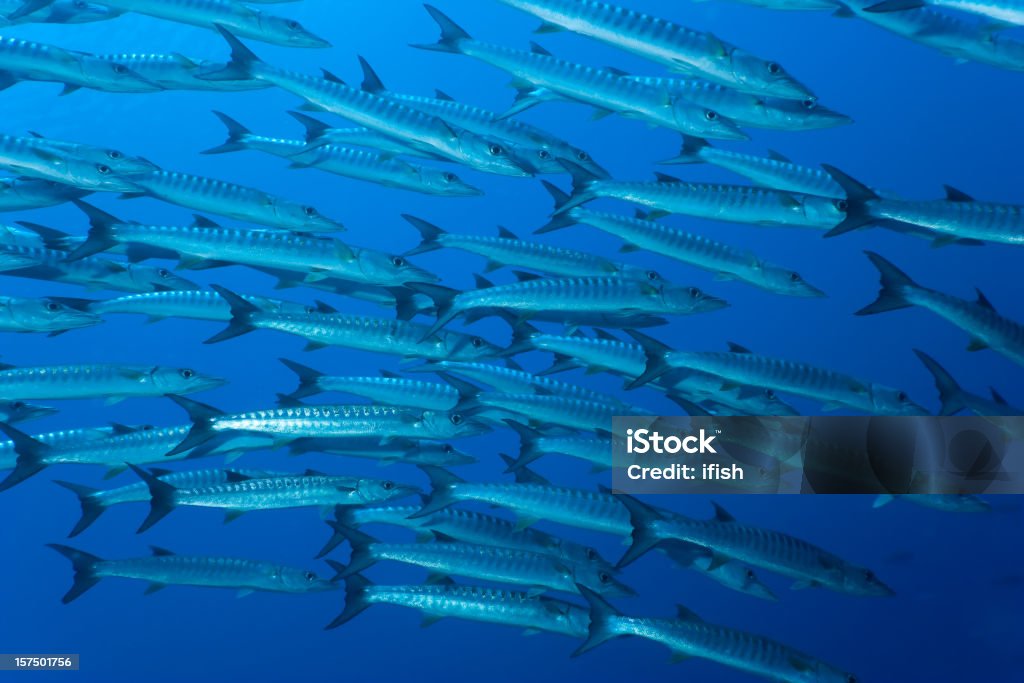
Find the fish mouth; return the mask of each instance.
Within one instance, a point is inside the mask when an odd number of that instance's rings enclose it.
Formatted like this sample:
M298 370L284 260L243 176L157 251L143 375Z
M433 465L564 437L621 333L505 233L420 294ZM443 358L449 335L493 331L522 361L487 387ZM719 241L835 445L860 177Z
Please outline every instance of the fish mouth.
M391 500L403 498L409 496L422 494L422 490L418 487L414 485L400 484L396 484L390 493L392 494L387 500Z
M727 301L718 297L710 296L706 296L693 308L694 312L710 312L719 310L730 307L731 304Z
M188 388L188 393L195 393L215 389L226 385L230 382L227 378L211 377L204 377L198 381L194 382L194 386Z
M8 419L9 422L21 422L38 419L52 415L57 414L59 410L51 407L27 404L17 412L12 414Z
M706 136L716 139L728 140L747 141L751 139L749 135L734 124L717 127L712 131L708 132Z
M311 34L304 34L306 35L299 36L289 42L290 45L297 47L320 49L332 48L334 46L327 40Z
M411 283L425 283L427 284L441 282L441 277L427 271L416 268L412 270L409 274L403 276L403 278L399 285L404 286Z
M321 218L311 224L317 231L330 232L347 232L347 228L340 222L326 218Z
M463 185L465 186L454 188L448 188L440 194L447 196L462 197L471 197L482 196L486 193L483 190L470 185Z

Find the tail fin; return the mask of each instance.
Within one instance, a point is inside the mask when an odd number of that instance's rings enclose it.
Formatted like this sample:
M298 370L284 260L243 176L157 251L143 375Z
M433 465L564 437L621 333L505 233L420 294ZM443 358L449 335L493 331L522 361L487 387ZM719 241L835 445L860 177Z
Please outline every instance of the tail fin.
M587 169L571 161L560 159L559 162L572 177L573 186L571 196L555 209L556 216L564 213L575 207L580 206L596 198L593 189L593 184L601 178Z
M844 191L847 199L841 200L844 204L845 219L838 225L825 233L825 237L833 237L878 222L870 213L866 202L880 198L872 189L836 168L830 165L822 164L822 167Z
M552 217L548 223L534 231L534 234L544 234L575 225L577 222L566 213L562 213L562 207L566 205L570 200L570 196L555 185L546 180L542 180L542 184L552 197L554 202L554 209Z
M505 419L504 423L516 432L520 440L520 450L518 458L507 463L504 473L515 473L543 456L544 452L539 449L535 442L542 434L536 430L513 419Z
M416 229L421 234L421 243L404 254L410 256L437 250L443 248L439 240L446 234L444 230L426 221L408 214L402 214L402 217Z
M103 211L92 205L74 198L71 202L88 216L90 226L87 239L63 259L68 262L76 261L110 249L118 244L115 235L115 226L124 222L111 214Z
M172 511L175 506L174 499L175 487L159 479L149 472L133 464L127 465L145 482L151 495L150 512L135 533L142 533L150 528Z
M663 540L654 532L653 523L663 518L661 513L657 510L626 494L616 494L615 498L624 505L629 513L632 530L630 538L630 546L615 566L620 569L630 564L646 553L657 546Z
M421 342L429 338L458 316L460 311L455 310L455 301L460 292L450 288L434 284L409 282L405 284L406 288L426 296L432 300L436 309L436 320L428 330L422 335Z
M386 93L387 89L375 71L365 58L360 55L358 58L363 75L363 80L360 87L363 91L375 94Z
M73 584L71 588L62 598L62 604L68 604L83 594L101 579L95 575L95 565L103 560L98 557L64 545L56 544L46 544L51 548L58 552L71 562L74 571Z
M941 404L940 415L945 416L953 415L965 408L964 398L964 391L948 371L929 355L915 348L914 352L932 375L939 394Z
M288 398L299 400L314 395L321 393L318 380L323 376L323 373L302 364L283 358L279 358L280 362L297 374L299 381L299 386L295 391L288 395Z
M5 18L12 22L18 19L25 17L46 7L53 5L56 0L24 0L21 6Z
M22 482L46 468L45 457L50 447L4 422L0 422L0 431L12 440L17 458L15 467L11 472L0 484L0 492L5 491Z
M176 455L197 447L211 440L215 436L211 428L211 422L218 416L223 415L223 412L213 407L191 399L175 395L167 396L187 412L192 423L192 427L184 439L173 449L165 455L170 456Z
M200 154L208 155L212 155L246 150L248 148L244 142L244 138L251 135L251 131L236 120L221 112L217 111L211 112L224 124L227 129L228 135L227 140L221 145L205 150Z
M640 344L644 351L646 358L645 370L642 374L627 385L627 389L633 389L641 386L670 372L671 368L666 361L666 355L671 352L671 348L659 341L645 334L635 330L625 330L629 335Z
M300 112L294 111L290 111L287 113L300 123L306 129L305 140L308 144L314 144L322 139L328 131L331 130L331 126L317 119Z
M520 463L507 454L499 453L499 456L506 465L506 472L513 473L515 482L521 484L528 484L546 486L550 486L551 482L541 475L527 467L525 463Z
M457 484L465 482L461 478L440 467L429 465L420 465L419 469L428 476L431 486L431 493L425 497L422 508L407 518L412 519L422 518L444 509L457 502L452 493L453 487Z
M216 30L222 35L229 45L231 53L230 61L222 69L198 76L203 80L220 81L229 80L245 80L253 77L254 66L262 63L258 56L247 47L235 36L221 24L215 24Z
M702 138L697 137L684 134L679 156L672 158L659 163L666 165L679 165L698 164L705 163L705 159L700 154L703 149L714 148L711 144Z
M325 630L334 629L349 621L370 606L367 596L368 588L374 584L359 573L343 576L346 568L334 561L327 561L338 574L338 578L343 578L345 590L345 604L342 613L325 627Z
M335 519L329 519L324 521L333 531L331 536L315 557L315 559L321 559L328 555L344 541L346 537L340 530L356 528L351 514L346 508L346 506L335 506Z
M437 43L433 44L413 44L416 48L434 51L454 53L459 53L459 43L464 40L472 40L468 33L438 9L430 5L424 5L426 10L439 26L441 35Z
M590 616L587 640L572 653L573 658L579 656L607 641L619 637L623 634L616 633L614 627L615 619L622 614L600 595L594 591L582 585L577 585L577 589L587 602L590 610Z
M854 315L868 315L891 311L913 306L906 298L906 290L918 287L912 279L893 264L878 254L870 251L865 252L872 264L879 270L881 288L877 298L874 302L857 311Z
M335 522L332 526L342 539L348 541L351 547L351 552L349 564L341 570L336 578L346 578L359 573L375 564L377 560L372 556L371 545L376 542L372 537L362 532L347 526L339 522Z
M223 287L216 285L211 285L212 289L218 293L230 306L232 317L227 327L217 334L205 340L203 344L214 344L244 335L256 329L252 322L253 314L261 312L260 308L237 294Z
M56 480L55 483L73 492L78 498L82 511L81 518L69 534L68 538L73 538L81 533L93 523L107 509L95 497L97 489L65 481Z
M524 321L521 321L512 328L512 339L509 346L502 351L501 356L505 358L521 353L533 350L532 340L534 336L540 334L539 329Z

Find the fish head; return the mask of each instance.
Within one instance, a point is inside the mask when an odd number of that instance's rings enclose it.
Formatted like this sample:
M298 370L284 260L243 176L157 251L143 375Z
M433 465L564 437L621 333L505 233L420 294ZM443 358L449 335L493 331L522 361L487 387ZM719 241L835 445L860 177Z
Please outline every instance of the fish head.
M360 270L370 283L377 285L394 287L403 285L407 283L437 283L440 278L424 269L417 267L403 256L368 250L363 250L358 253L358 264Z
M658 290L661 299L666 308L677 314L685 315L719 310L730 306L726 301L708 294L696 287L686 287L663 284Z
M87 327L101 323L103 318L86 311L78 310L52 299L44 298L40 299L25 299L9 300L8 308L19 325L23 326L29 330L45 332L55 332Z
M120 12L96 3L79 0L64 0L53 3L50 7L45 19L47 23L73 24L86 23L111 19L122 14Z
M34 258L29 254L25 253L20 253L10 249L0 249L0 272L5 271L17 270L25 268L30 268L39 265L40 261Z
M0 419L5 422L10 423L22 422L40 418L57 413L57 409L30 403L20 400L6 401L0 401Z
M757 272L765 286L775 293L796 297L813 298L822 298L827 297L825 293L807 282L798 272L767 264L759 263L756 268Z
M201 289L197 284L180 276L166 268L149 266L141 266L137 264L129 264L127 268L132 282L141 292L172 291L184 291Z
M342 223L325 216L315 207L308 205L301 205L288 202L275 202L275 209L285 225L294 226L308 232L342 232L346 230Z
M404 460L410 463L432 465L442 467L450 467L477 463L477 458L460 451L450 444L425 441L418 444L406 454Z
M790 674L785 680L798 681L805 683L858 683L858 677L851 673L838 669L827 663L795 652L789 659Z
M931 414L926 409L912 401L905 391L877 385L870 385L870 395L872 404L877 414L888 415L920 416Z
M588 563L573 565L573 578L575 582L588 588L600 594L612 597L627 597L637 595L636 591L616 578L613 570Z
M777 601L778 597L774 593L768 586L762 583L754 571L748 567L743 567L737 587L739 591L758 598L771 601Z
M582 149L569 145L565 145L563 149L556 150L556 155L559 162L570 161L586 170L598 179L610 179L610 175L603 167L596 163L588 152ZM554 173L565 173L565 167L559 163L559 169Z
M845 220L849 206L848 201L843 198L826 198L804 195L793 204L797 211L801 212L810 224L828 229L837 226Z
M331 48L331 43L307 30L298 20L270 15L260 12L259 21L261 28L266 32L282 43L292 47L315 48Z
M776 119L776 125L781 128L796 130L812 130L832 128L852 124L854 119L846 115L828 108L820 104L816 98L811 97L800 100L782 100L773 103L764 109L769 118Z
M494 174L518 177L528 177L533 175L532 171L523 168L513 155L509 144L502 140L478 135L464 129L456 132L459 149L467 160L467 164L478 170Z
M107 92L130 92L134 93L153 92L164 90L163 86L141 75L122 60L88 55L80 55L78 61L78 69L81 74L81 85Z
M418 487L399 483L391 480L384 480L364 478L359 478L357 485L358 497L365 503L377 503L421 493Z
M320 577L312 571L288 567L277 567L274 577L277 581L279 590L290 593L308 593L329 591L338 589L340 585Z
M149 377L153 384L165 395L183 395L213 389L225 385L228 381L222 378L206 374L190 368L185 367L179 368L158 366L152 369Z
M439 440L444 440L468 437L483 434L489 431L489 427L458 411L425 411L418 422L424 438Z
M732 79L745 90L768 96L801 100L814 98L814 93L798 81L778 62L764 59L737 48L732 48L729 57Z
M841 590L847 593L864 596L887 597L895 595L895 591L879 579L872 570L851 565L844 565L841 570Z
M503 349L481 337L462 334L448 333L444 335L444 346L449 360L466 361L482 360L499 356Z
M427 186L432 194L443 196L454 196L458 197L481 196L485 192L463 181L457 174L446 170L422 167L419 174L422 183Z
M706 138L733 140L750 140L749 136L741 130L737 124L711 108L696 106L691 102L681 97L676 97L671 100L672 115L678 128Z
M0 245L4 246L34 248L46 248L46 242L38 232L24 227L13 225L0 225Z

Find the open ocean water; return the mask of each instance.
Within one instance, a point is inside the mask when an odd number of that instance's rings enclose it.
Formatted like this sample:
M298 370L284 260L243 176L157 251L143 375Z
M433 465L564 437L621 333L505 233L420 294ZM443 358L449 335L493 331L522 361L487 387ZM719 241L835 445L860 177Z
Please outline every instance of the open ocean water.
M665 647L637 639L616 639L579 658L568 657L579 643L550 633L524 637L516 628L449 620L422 629L417 611L377 605L335 631L321 630L342 610L343 592L296 595L260 593L238 600L232 591L173 586L146 597L141 582L108 579L68 606L60 603L71 582L70 564L43 544L62 542L80 513L75 497L52 483L57 478L99 487L133 482L131 472L105 483L99 467L53 467L0 496L0 652L81 653L80 672L20 674L37 681L269 681L749 681L751 676L699 658L672 665ZM622 577L640 596L613 601L626 614L671 616L681 603L710 621L766 635L875 683L1018 682L1024 669L1024 510L1018 497L993 498L991 514L948 514L899 501L875 510L870 496L716 496L738 520L796 535L875 572L897 592L893 598L856 597L822 590L789 590L790 581L762 570L759 576L781 596L774 604L729 591L652 553L626 569ZM945 183L985 200L1022 204L1022 74L952 59L857 20L820 13L776 12L733 3L629 0L629 6L708 31L751 52L776 59L830 107L854 118L854 125L809 132L752 131L752 142L721 145L753 152L776 150L800 163L831 163L873 186L908 197L939 197ZM933 248L927 242L876 228L826 240L813 230L755 227L672 216L665 222L749 248L769 261L791 266L829 295L821 300L780 297L643 251L620 256L679 284L695 285L732 303L725 311L674 319L651 333L677 349L716 350L736 341L760 353L818 364L903 390L932 411L939 407L932 379L910 350L920 347L940 361L967 389L984 395L992 385L1013 405L1024 405L1024 369L992 351L966 352L967 334L918 308L861 318L852 314L877 295L877 273L862 253L867 248L888 257L923 285L971 299L977 287L1008 318L1024 320L1019 248L999 245ZM115 147L171 169L233 181L302 201L347 224L346 242L395 252L412 249L419 239L399 214L417 215L450 231L492 236L501 225L524 237L547 221L551 200L538 181L457 171L487 194L477 198L428 197L307 170L290 170L286 161L252 152L200 157L225 137L211 110L224 111L258 133L299 138L302 130L285 112L301 103L286 92L112 94L83 90L61 98L56 84L24 83L3 91L3 130ZM330 374L368 375L400 368L397 357L331 348L306 354L300 338L262 330L219 345L201 345L221 324L171 319L149 325L139 316L110 316L104 324L55 337L5 334L0 342L2 362L20 366L104 362L185 366L227 377L229 385L193 397L229 411L271 406L296 380L276 359L293 358ZM352 83L360 81L357 54L366 57L392 91L429 95L436 87L461 100L501 112L513 101L508 75L470 58L415 50L408 45L436 40L436 26L415 0L308 0L260 8L294 17L335 46L328 50L289 49L246 41L266 61L310 74L324 67ZM142 536L135 534L144 506L116 507L70 544L107 559L143 556L152 544L181 553L259 558L333 574L313 556L330 534L314 509L253 512L226 526L218 510L180 509ZM595 122L584 105L546 102L521 117L589 151L617 179L648 179L656 169L699 181L741 182L712 166L656 167L678 151L679 135L613 115ZM211 31L131 14L112 21L80 25L26 25L4 28L0 33L92 52L180 52L193 57L225 59L226 44ZM438 6L478 39L522 47L535 39L560 57L641 74L661 74L661 67L573 33L533 36L536 19L491 0L442 0ZM130 399L110 407L99 400L55 402L61 412L21 426L31 433L109 423L172 425L186 422L185 413L167 399ZM382 476L426 487L426 478L415 468L320 454L291 458L283 451L246 453L243 466ZM309 303L321 298L344 312L389 315L370 304L305 288L275 292L273 279L242 266L186 274L197 282ZM480 462L457 470L466 480L504 478L498 453L517 452L514 434L503 430L457 443ZM119 217L158 224L186 224L192 212L153 200L94 195L90 200ZM437 251L413 259L455 288L471 288L485 261L462 252ZM650 389L625 393L618 378L574 372L558 376L668 415L679 410ZM550 456L534 468L556 483L587 489L610 479L569 458ZM0 276L0 293L11 296L116 296L56 283ZM617 258L618 239L577 226L540 239ZM87 221L66 205L4 216L84 235ZM375 583L417 583L426 577L421 569L385 562L366 572ZM616 538L540 523L538 527L590 544L612 559L623 551ZM650 502L697 517L711 516L708 496L660 496ZM494 318L472 324L473 331L503 345L509 327ZM527 369L544 369L551 356L537 353L519 357ZM410 538L405 530L369 527L380 539ZM631 212L626 205L603 201L595 206ZM313 400L339 403L357 400L326 395ZM508 269L491 274L500 282L511 281ZM818 404L794 401L810 415ZM568 189L568 176L548 178Z

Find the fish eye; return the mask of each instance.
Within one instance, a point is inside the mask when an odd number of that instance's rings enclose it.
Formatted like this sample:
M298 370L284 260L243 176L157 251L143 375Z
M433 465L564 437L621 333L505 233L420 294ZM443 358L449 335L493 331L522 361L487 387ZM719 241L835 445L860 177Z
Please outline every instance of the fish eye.
M585 553L588 560L597 560L599 556L597 552L592 548L588 547L585 549Z
M450 416L450 420L453 425L458 426L462 424L464 420L463 416L460 414L454 414Z
M868 580L874 580L875 576L873 572L869 569L865 569L863 572L864 578Z
M458 178L454 173L448 172L443 172L442 177L445 181L450 183L455 182Z
M774 390L768 389L766 390L765 391L765 397L770 400L775 400L776 398L776 394Z
M539 159L546 160L551 158L551 154L546 150L541 149L538 152Z
M85 9L88 7L88 3L84 0L75 0L73 6L77 9Z
M313 314L317 312L316 308L315 308L311 306L306 306L305 308L304 306L305 313L309 314Z
M604 572L599 572L598 577L599 581L603 584L607 584L611 581L611 577L608 573Z
M180 370L179 374L185 379L190 379L196 375L195 371L191 369L187 368Z
M484 347L484 340L478 337L473 337L471 340L471 344L473 347L478 349Z
M793 282L800 282L802 279L799 273L794 272L790 274L790 280Z
M586 152L581 150L577 154L577 160L585 162L590 160L590 155Z
M906 402L908 399L908 395L903 391L899 391L897 395L897 400L900 402ZM870 579L870 572L868 572L869 577Z
M443 447L443 452L446 454L450 454L454 453L454 448L449 444L445 444Z
M400 256L392 256L391 261L392 265L399 268L403 267L407 264L404 258Z
M169 270L162 268L157 269L157 273L160 277L165 279L170 278L171 274Z
M107 156L114 160L119 160L124 158L124 154L117 150L107 150Z
M646 274L647 279L651 281L660 281L662 278L658 272L651 270L653 271L647 271Z
M690 287L688 291L691 298L701 298L702 294L701 290L695 287Z
M849 683L857 683L857 677L852 674L848 674L846 678L846 682Z
M835 200L834 205L836 209L842 212L846 212L849 207L848 201L844 199Z
M61 310L61 305L55 302L49 301L51 302L47 302L45 306L48 311L55 312Z
M111 167L101 164L96 166L96 170L102 175L107 175L111 173Z
M711 110L707 110L705 113L705 118L709 121L713 121L717 120L719 115L715 111Z
M308 217L315 217L319 214L316 209L312 207L307 206L302 209L304 214Z
M293 30L297 30L301 28L300 22L293 20L285 20L285 24L287 28Z
M15 410L19 410L25 408L26 406L25 402L21 401L16 401L11 404L11 405Z
M393 490L395 488L395 484L392 481L388 480L389 481L384 481L382 484L382 488L387 491Z
M817 101L812 98L808 98L810 99L803 100L801 104L805 109L810 110L814 109L817 105Z
M316 579L316 575L314 572L310 571L306 571L304 574L304 578L308 581L313 581Z
M745 574L745 578L749 581L754 581L756 578L756 576L752 569L747 569Z
M774 75L779 74L782 70L781 66L777 63L773 62L769 62L766 66L769 73Z
M491 143L488 147L488 150L491 155L496 156L502 155L504 152L503 148L500 145Z
M124 74L128 73L128 68L123 65L114 63L112 66L113 71L118 74Z

